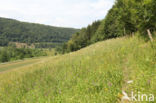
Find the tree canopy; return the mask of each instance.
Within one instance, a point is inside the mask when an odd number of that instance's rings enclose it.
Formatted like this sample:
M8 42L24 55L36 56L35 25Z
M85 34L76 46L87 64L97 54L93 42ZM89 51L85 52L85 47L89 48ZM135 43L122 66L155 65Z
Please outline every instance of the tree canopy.
M16 20L3 18L0 18L0 46L7 46L9 42L18 42L30 44L33 43L43 43L41 44L50 43L55 43L53 44L63 43L67 41L71 38L72 34L73 34L78 31L79 31L78 29L68 28L56 27L50 26L39 24L30 23L22 22Z
M135 32L140 32L141 36L147 37L147 29L150 29L152 33L153 32L156 30L156 0L116 0L113 6L109 11L105 18L102 20L94 22L91 26L90 24L87 28L82 28L79 32L75 33L69 41L65 44L64 43L63 50L64 52L68 52L78 50L88 45L101 40L105 40L111 38L119 37L121 36L130 35Z

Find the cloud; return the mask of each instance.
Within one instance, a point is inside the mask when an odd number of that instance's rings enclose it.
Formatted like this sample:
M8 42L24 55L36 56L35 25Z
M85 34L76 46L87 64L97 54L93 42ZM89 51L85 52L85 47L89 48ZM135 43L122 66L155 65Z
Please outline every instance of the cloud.
M107 12L112 6L114 2L114 0L69 0L2 0L0 4L0 16L3 17L12 18L17 19L23 21L32 22L50 25L57 26L68 27L72 27L79 28L84 27L96 20L104 18Z

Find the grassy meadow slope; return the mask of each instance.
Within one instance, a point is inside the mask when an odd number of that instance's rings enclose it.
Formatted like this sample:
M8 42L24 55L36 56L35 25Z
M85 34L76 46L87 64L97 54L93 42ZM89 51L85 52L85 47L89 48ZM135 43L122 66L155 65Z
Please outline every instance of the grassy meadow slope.
M122 96L122 91L125 91L129 96L131 91L145 93L149 94L150 93L156 95L156 60L155 41L152 45L150 42L146 42L140 38L136 36L132 37L125 37L114 39L107 40L102 42L99 42L86 48L82 49L78 51L63 55L51 57L44 59L40 63L32 65L28 67L23 67L19 69L9 70L4 73L0 73L0 103L116 103L121 101ZM133 80L133 83L127 84L128 80Z

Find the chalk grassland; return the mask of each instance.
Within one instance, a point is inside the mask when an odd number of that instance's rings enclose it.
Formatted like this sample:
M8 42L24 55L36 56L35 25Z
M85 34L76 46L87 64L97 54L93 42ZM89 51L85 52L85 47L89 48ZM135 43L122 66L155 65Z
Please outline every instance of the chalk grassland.
M156 55L155 40L152 45L150 42L146 42L137 36L132 37L126 37L108 40L101 42L99 42L86 48L79 50L79 51L63 55L46 58L39 62L29 66L24 66L20 68L16 69L9 70L4 73L0 73L0 103L116 103L120 102L122 97L123 97L122 92L123 90L130 95L131 91L144 93L148 94L150 93L156 95ZM133 80L133 83L127 84L128 80ZM146 103L146 101L141 102Z

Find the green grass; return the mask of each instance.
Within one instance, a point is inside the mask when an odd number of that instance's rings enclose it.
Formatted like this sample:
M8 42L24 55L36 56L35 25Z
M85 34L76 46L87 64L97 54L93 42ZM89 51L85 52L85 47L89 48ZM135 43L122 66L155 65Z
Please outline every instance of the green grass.
M135 35L134 37L126 37L114 39L109 40L97 43L81 50L72 53L48 58L37 64L35 64L29 67L25 67L12 71L8 71L0 75L0 103L117 103L121 101L122 93L123 89L129 96L131 91L145 93L151 93L156 95L156 56L155 41L152 45L150 42L146 42ZM134 82L130 84L125 83L130 80L133 80Z
M35 58L31 59L19 60L13 62L1 63L0 66L0 72L2 72L14 69L19 68L25 66L27 66L38 62L42 59L40 58Z

